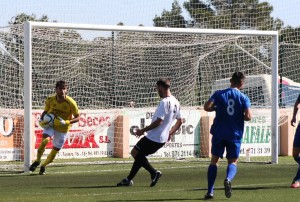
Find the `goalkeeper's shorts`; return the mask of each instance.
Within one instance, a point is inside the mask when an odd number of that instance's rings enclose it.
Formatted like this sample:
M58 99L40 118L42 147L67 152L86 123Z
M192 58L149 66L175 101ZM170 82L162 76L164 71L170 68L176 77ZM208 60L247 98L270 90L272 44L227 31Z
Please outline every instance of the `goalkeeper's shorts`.
M52 137L52 142L53 146L60 149L62 148L67 137L67 133L60 132L53 129L55 128L51 127L48 127L50 128L44 128L43 133L44 134L48 135L48 136Z

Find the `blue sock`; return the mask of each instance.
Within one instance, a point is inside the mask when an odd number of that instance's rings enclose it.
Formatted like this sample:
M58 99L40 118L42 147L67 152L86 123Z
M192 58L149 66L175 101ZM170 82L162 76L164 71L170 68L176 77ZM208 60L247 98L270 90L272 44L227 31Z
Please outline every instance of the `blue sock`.
M294 181L300 181L300 165L299 165L297 173L294 179Z
M207 176L208 184L208 192L209 194L213 194L214 188L214 183L217 176L217 166L215 165L210 165L208 168Z
M294 157L294 159L300 166L300 156L296 156L298 157Z
M227 170L227 175L226 179L229 179L227 180L232 181L235 176L237 172L237 168L236 164L231 163L231 164L228 165Z
M294 157L294 159L298 164L299 165L297 173L294 179L294 181L300 181L300 157L298 156L299 157Z

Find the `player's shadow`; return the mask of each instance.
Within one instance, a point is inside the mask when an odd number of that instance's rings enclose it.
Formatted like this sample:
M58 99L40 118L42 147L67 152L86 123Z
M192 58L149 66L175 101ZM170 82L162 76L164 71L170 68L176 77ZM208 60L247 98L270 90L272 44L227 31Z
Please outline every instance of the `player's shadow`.
M266 189L264 190L271 189L269 190L276 189L286 189L284 188L290 189L290 187L287 183L287 185L274 186L272 187L268 186L264 186L250 187L232 187L233 192L235 190L243 190L247 191L250 190L248 191L255 190L262 190ZM188 191L197 191L201 190L203 191L207 191L207 188L195 188L191 190L185 190ZM213 189L217 190L224 190L224 188L218 187Z
M104 185L102 186L83 186L69 187L71 189L77 189L92 188L101 188L99 189L104 188L113 188L118 186L108 185Z
M22 171L0 171L0 175L2 175L0 177L6 177L11 176L11 177L15 176L19 176L23 174L25 173ZM18 175L19 173L20 175Z
M195 199L188 198L184 198L180 199L176 198L169 198L167 199L147 199L143 200L139 199L138 200L134 199L130 200L126 199L122 200L106 200L106 202L111 201L115 201L113 202L118 201L130 202L139 201L139 202L146 201L144 202L149 201L170 201L168 202L173 201L191 201L206 200L203 198L193 198Z
M51 187L43 187L45 188L54 189L58 188L58 189L62 188L77 189L88 189L93 188L91 189L99 188L97 189L101 188L99 189L104 188L113 188L118 186L106 185L102 185L104 186L83 186L67 187L57 187L59 186Z

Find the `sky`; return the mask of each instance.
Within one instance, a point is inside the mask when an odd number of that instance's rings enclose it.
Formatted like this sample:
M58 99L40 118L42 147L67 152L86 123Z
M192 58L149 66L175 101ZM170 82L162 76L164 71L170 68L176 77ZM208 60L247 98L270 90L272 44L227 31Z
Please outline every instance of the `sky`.
M0 27L7 26L12 17L20 13L24 12L27 14L35 13L38 19L45 13L51 20L57 20L58 22L69 23L101 24L106 25L115 25L120 22L122 22L126 25L134 26L141 24L145 26L153 26L153 18L157 15L161 15L163 9L170 10L173 0L0 0ZM272 16L276 18L277 17L284 21L285 25L290 25L295 27L300 25L299 16L300 18L300 0L264 0L269 2L273 6L274 10ZM185 0L179 0L181 6ZM187 16L187 12L183 14Z

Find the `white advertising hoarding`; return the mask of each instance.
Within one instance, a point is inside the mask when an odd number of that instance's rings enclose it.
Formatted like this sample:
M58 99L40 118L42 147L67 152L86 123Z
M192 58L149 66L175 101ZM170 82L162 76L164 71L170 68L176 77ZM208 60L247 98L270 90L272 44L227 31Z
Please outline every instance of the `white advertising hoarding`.
M159 150L154 154L150 157L182 158L189 157L198 156L200 147L199 145L200 133L200 110L181 110L182 117L184 121L182 125L173 138L168 142ZM151 109L142 109L138 111L134 111L128 112L129 117L130 135L130 139L129 143L130 147L130 151L132 149L139 139L134 136L134 131L139 128L139 129L143 128L151 123L151 120L155 111L155 108Z

